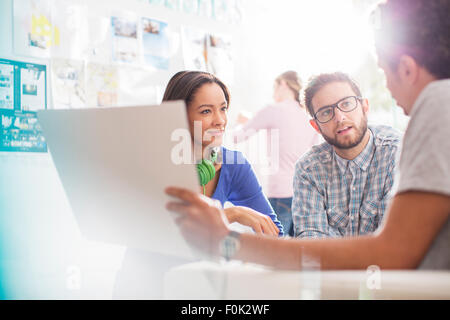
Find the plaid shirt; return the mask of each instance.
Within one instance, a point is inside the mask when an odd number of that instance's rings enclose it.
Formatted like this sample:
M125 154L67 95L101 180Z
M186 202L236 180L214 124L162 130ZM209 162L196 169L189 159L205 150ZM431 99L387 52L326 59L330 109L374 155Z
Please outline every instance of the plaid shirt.
M354 236L374 232L380 224L390 198L393 192L392 188L397 148L398 150L401 138L399 133L389 126L369 126L371 136L365 149L353 160L345 160L337 155L331 145L326 142L314 147L298 160L296 167L294 181L294 194L292 209L295 236L312 238Z

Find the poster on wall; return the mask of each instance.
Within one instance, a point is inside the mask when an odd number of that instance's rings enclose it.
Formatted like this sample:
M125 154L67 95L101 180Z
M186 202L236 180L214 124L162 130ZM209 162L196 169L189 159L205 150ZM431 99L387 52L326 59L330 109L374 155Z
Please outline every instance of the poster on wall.
M89 35L88 32L88 18L87 20L88 11L86 5L79 5L73 4L73 1L63 0L59 0L55 1L52 1L52 22L59 33L59 43L55 43L51 48L51 57L57 57L75 59L83 59L86 55Z
M211 33L208 37L207 48L207 70L217 76L223 81L230 84L233 83L234 77L234 67L233 63L232 46L232 39L230 35L211 35Z
M94 63L88 63L86 67L86 83L90 84L86 88L86 107L108 107L117 105L118 77L117 66Z
M45 109L46 103L46 72L45 68L42 68L42 65L26 64L20 68L20 99L21 111L35 111Z
M85 78L85 66L84 61L63 59L52 59L50 67L51 71L52 96L53 98L53 108L57 109L80 108L84 108L86 105Z
M41 58L46 58L50 56L52 45L59 45L60 38L59 29L52 24L50 0L15 0L13 3L14 39L13 41L14 51L17 55L30 56Z
M207 37L207 33L201 30L189 27L182 27L182 45L184 68L190 70L207 71L206 63Z
M134 63L138 63L138 50L139 48L137 34L137 28L138 20L130 16L114 16L111 17L112 37L112 54L113 60L117 62Z
M12 60L0 59L0 115L1 119L0 134L0 151L11 152L15 151L26 152L47 152L47 147L40 126L37 120L36 111L46 109L47 94L46 85L46 66L42 65Z
M15 106L15 100L14 102L15 94L15 70L17 66L7 60L0 60L0 109L14 110Z
M1 121L0 134L0 152L47 152L46 142L39 124L36 113L21 112L17 113L10 113L2 112L0 108Z
M145 18L141 18L142 34L142 46L143 58L145 63L158 69L162 69L166 70L169 68L170 50L167 23L153 19Z

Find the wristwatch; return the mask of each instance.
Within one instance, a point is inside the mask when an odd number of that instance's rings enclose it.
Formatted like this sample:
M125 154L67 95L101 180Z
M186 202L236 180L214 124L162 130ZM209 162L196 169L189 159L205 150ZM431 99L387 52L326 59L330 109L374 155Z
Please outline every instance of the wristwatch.
M235 231L230 231L226 237L220 242L220 252L221 256L225 258L228 261L235 255L240 248L240 233Z

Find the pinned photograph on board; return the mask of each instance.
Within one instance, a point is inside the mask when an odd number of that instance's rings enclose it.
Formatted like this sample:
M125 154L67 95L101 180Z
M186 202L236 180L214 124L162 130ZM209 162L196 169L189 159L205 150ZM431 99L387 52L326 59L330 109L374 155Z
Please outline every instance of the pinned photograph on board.
M79 5L73 4L73 1L65 0L60 0L56 1L52 1L52 20L53 24L58 31L60 40L58 44L54 43L51 49L51 56L55 57L77 59L82 59L86 56L89 38L88 23L88 12L87 5Z
M112 52L113 60L119 62L135 63L138 59L138 52L137 29L137 20L123 17L111 17L112 35Z
M79 108L84 108L86 105L85 78L85 70L83 61L60 59L52 59L51 64L52 93L53 99L53 107L56 109Z
M46 109L46 66L44 65L14 60L0 59L0 115L1 119L0 132L0 151L13 152L46 152L47 148L36 115L35 111Z
M16 111L34 111L46 109L47 94L46 81L46 66L44 65L5 59L0 59L0 109L6 109Z
M183 57L184 65L185 69L190 70L207 71L206 63L207 37L206 32L201 30L189 27L182 27L182 45Z
M234 67L233 63L232 46L232 39L230 35L211 35L211 33L208 37L207 58L207 65L208 71L216 75L224 81L228 83L233 83L234 77Z
M113 17L111 19L112 22L113 32L115 36L119 36L129 38L137 38L137 25L136 21L132 21L125 18Z
M20 82L21 93L20 98L22 111L35 111L45 109L46 105L46 72L41 68L37 68L30 66L21 68L20 73L21 84Z
M142 45L144 62L158 69L162 69L166 70L169 68L170 46L167 30L167 23L149 18L141 18L142 26Z
M0 110L1 121L0 134L0 151L13 152L47 152L47 146L39 123L36 116L36 113L26 112L25 113L19 112L11 113Z
M117 105L118 79L118 72L116 66L94 63L88 63L86 69L86 83L90 83L86 88L86 101L87 107L108 107Z
M14 65L9 64L5 64L0 62L0 109L7 109L14 110L14 69L15 69Z
M52 24L51 15L50 0L17 0L13 2L14 46L15 53L19 55L30 56L41 58L45 58L50 56L52 45L59 44L60 38L59 29Z

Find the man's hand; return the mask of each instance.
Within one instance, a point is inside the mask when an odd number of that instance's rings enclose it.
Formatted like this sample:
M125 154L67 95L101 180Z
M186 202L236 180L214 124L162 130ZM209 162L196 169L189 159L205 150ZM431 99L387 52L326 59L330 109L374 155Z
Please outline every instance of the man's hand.
M203 251L212 255L217 255L219 252L219 243L229 232L227 219L219 202L199 194L186 189L174 187L169 187L164 191L169 195L182 201L169 201L166 206L168 210L180 214L176 221L177 225L180 227L182 235L190 244Z
M237 222L243 225L249 226L258 234L264 234L274 236L278 236L279 230L271 218L250 208L246 207L238 206L234 206L224 210L226 216L229 222Z

